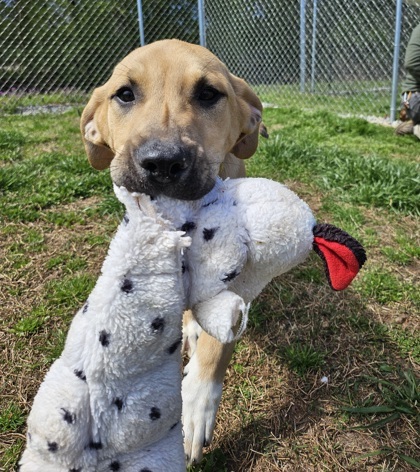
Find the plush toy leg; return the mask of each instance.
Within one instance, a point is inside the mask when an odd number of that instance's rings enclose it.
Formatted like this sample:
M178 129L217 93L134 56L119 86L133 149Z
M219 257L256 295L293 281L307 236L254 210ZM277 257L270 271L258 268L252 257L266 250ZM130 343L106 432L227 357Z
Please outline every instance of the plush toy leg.
M222 343L226 344L238 339L243 333L246 327L248 317L249 305L246 305L243 299L235 293L225 290L209 300L199 303L193 307L193 314L202 329ZM240 320L239 328L235 328Z
M346 288L353 280L366 260L366 254L362 245L347 233L339 228L329 224L317 224L313 229L314 238L313 247L324 263L326 275L331 288L338 291Z
M36 472L67 472L71 469L63 465L55 463L48 462L43 460L37 453L29 449L26 449L20 461L20 466L17 470L21 471ZM93 467L91 468L86 468L86 470L94 472L95 468Z

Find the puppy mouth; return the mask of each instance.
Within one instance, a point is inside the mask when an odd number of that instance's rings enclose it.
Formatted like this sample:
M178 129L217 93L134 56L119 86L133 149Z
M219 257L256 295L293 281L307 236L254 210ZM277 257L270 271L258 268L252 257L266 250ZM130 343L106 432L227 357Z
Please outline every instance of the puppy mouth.
M195 200L200 199L208 193L215 186L215 179L208 179L203 182L199 182L199 179L193 179L192 181L175 184L167 184L153 183L144 187L143 192L153 197L164 196L175 199L182 200Z
M161 181L154 179L146 172L133 168L122 173L112 166L111 171L111 178L116 185L125 187L130 193L140 193L148 195L153 198L164 196L179 200L197 200L201 198L211 191L215 184L216 178L207 173L200 173L191 171L187 174L175 181Z
M152 141L130 153L122 160L114 160L111 164L111 176L114 183L119 186L124 186L128 191L146 194L152 197L164 196L180 200L196 200L201 198L209 192L215 184L218 170L209 164L209 159L193 150L176 145L156 141Z

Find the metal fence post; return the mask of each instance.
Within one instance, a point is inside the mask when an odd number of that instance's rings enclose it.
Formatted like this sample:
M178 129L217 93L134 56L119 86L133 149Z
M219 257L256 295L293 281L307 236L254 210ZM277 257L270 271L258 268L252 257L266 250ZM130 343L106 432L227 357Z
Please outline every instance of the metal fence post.
M305 20L306 0L301 0L300 3L300 91L302 94L305 90L305 86L306 78L305 76L306 72L306 52L305 48L306 44L306 31Z
M204 0L198 0L198 15L199 27L200 45L204 47L206 47L206 40L205 21L205 17Z
M312 36L312 47L311 56L312 54L311 63L311 93L314 93L315 85L315 79L316 57L316 42L317 20L317 0L313 0L313 20L312 29L313 27Z
M145 46L144 24L143 17L142 0L137 0L138 21L139 26L140 42L141 46Z
M392 85L391 102L390 111L390 119L391 123L395 120L396 114L396 104L398 92L399 61L400 43L401 32L402 14L402 0L397 0L396 5L395 37L394 38L394 51L393 64Z

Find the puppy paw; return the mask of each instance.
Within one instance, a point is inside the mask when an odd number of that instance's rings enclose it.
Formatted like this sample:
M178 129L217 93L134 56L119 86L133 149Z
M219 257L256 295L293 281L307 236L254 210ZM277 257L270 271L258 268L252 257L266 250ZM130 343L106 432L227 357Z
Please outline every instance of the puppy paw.
M182 419L184 434L184 449L188 465L200 463L203 455L203 447L209 446L212 439L216 415L222 394L222 384L210 381L205 381L200 379L199 370L199 365L196 360L196 356L193 356L184 371L185 375L182 385L183 415Z
M195 319L190 315L186 316L185 314L183 325L183 343L182 352L187 354L190 359L192 358L195 352L197 344L197 341L202 331L202 329ZM184 370L184 374L186 373Z

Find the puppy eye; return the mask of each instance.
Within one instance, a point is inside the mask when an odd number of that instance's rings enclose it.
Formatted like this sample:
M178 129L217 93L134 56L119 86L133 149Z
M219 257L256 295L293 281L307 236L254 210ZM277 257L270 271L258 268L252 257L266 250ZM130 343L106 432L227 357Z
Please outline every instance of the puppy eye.
M115 95L120 101L124 103L128 103L134 101L135 97L133 91L128 87L122 87L117 91Z
M219 101L224 95L216 89L212 87L203 87L199 92L197 96L197 100L204 106L209 106L213 105Z

